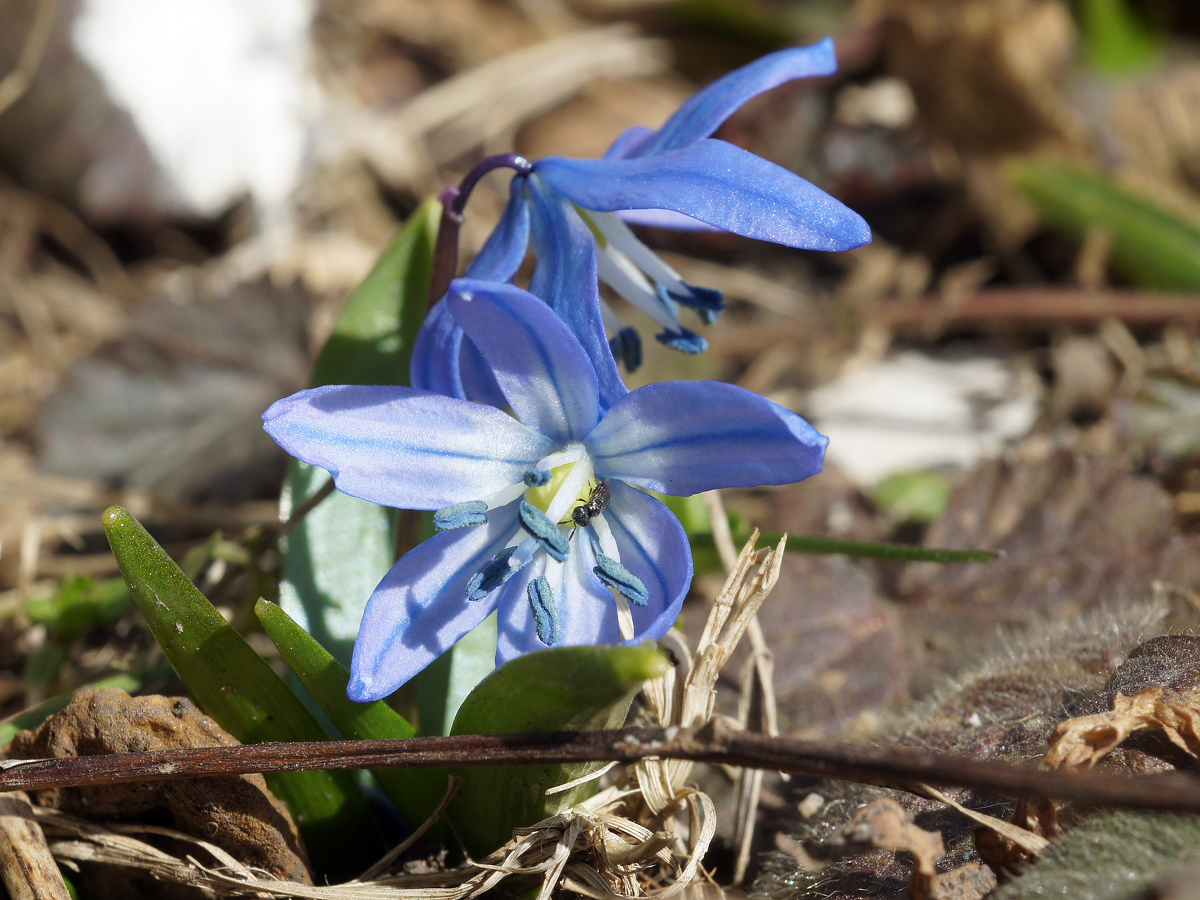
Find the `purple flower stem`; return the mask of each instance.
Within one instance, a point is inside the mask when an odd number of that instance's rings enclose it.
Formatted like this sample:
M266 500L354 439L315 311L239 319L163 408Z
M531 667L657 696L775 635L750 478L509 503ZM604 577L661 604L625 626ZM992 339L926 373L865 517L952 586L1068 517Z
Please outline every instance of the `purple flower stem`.
M483 159L470 169L458 186L448 186L441 191L438 198L443 207L434 253L428 307L432 307L446 292L457 271L459 233L463 220L463 213L468 199L475 186L484 175L497 168L508 167L520 174L527 174L533 170L533 164L519 154L499 154Z

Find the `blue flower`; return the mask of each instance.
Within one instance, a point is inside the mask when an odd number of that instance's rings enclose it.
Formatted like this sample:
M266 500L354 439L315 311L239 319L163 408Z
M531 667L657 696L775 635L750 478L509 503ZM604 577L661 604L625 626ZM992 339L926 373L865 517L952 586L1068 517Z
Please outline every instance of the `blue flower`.
M795 78L833 74L837 64L832 38L810 46L779 51L725 76L690 98L658 131L637 127L622 134L602 159L547 157L522 169L513 179L509 201L497 227L468 271L467 277L507 282L513 278L531 241L540 263L547 258L559 266L579 261L580 251L563 254L562 241L579 239L565 234L563 221L579 220L596 259L594 274L578 269L548 273L541 281L570 280L575 290L570 305L580 304L579 289L587 279L599 278L653 319L662 329L656 339L682 352L702 352L707 341L680 323L680 307L690 307L710 325L725 307L719 292L690 285L632 233L623 219L667 227L710 227L798 248L838 251L860 246L872 238L862 217L798 175L731 144L709 137L725 119L752 97ZM435 309L413 355L412 384L484 401L491 389L478 381L478 360L464 351L459 372L461 336L446 313ZM558 313L593 318L611 338L604 341L631 371L641 359L638 333L624 327L597 294L582 301L596 304L597 312ZM591 353L589 335L576 332ZM448 361L435 359L453 345ZM531 291L552 303L534 283Z
M605 408L597 373L577 338L543 301L512 285L459 279L442 302L482 356L513 415L491 406L406 387L330 386L307 390L275 403L264 415L266 430L291 454L331 472L342 492L385 505L435 511L435 524L445 530L406 554L380 583L367 605L355 650L349 695L360 702L385 696L407 681L494 610L498 612L497 664L540 647L658 639L673 625L691 580L692 567L687 535L668 508L640 488L684 496L712 488L793 483L821 470L826 439L795 414L737 386L713 382L663 382L624 392Z

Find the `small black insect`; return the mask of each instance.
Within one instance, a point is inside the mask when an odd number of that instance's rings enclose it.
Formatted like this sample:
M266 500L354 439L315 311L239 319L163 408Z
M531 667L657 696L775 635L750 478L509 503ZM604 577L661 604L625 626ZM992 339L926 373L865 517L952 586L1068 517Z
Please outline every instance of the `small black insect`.
M574 509L570 516L577 527L587 527L593 518L601 514L608 504L610 497L609 486L606 479L599 478L586 503Z

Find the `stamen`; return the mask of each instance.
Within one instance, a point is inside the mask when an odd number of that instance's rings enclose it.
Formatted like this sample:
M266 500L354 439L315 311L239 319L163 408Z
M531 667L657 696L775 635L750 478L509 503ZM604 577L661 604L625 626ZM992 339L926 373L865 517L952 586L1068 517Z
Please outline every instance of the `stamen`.
M698 354L706 351L708 345L705 338L687 329L680 326L680 332L675 332L668 330L656 335L656 339L661 343L678 351L688 354Z
M551 557L561 562L566 558L569 548L568 540L563 537L556 524L547 515L524 499L520 504L519 517L522 526Z
M660 283L656 286L660 299L668 298L677 303L696 310L704 323L710 325L715 323L727 306L720 291L714 289L692 286L681 281L679 284L684 290L673 289Z
M643 350L640 336L634 328L626 327L619 330L609 341L610 348L614 358L623 364L627 372L633 373L641 366L643 358Z
M474 500L447 506L434 512L433 517L433 525L440 531L444 531L486 524L487 520L486 516L487 504L481 500Z
M592 570L602 583L608 587L618 592L632 603L638 606L646 606L649 598L647 589L644 583L615 559L603 554L597 554L597 564Z
M558 646L562 640L562 625L558 605L548 578L543 574L530 581L527 587L527 594L534 617L538 638L549 647Z
M650 316L657 324L666 329L677 328L678 314L673 301L665 305L643 274L624 254L611 248L597 255L598 274L601 280L610 285L614 291Z
M490 559L469 581L466 588L468 600L473 601L480 601L493 591L502 586L518 570L510 565L510 559L517 548L509 547L502 550Z
M553 477L552 472L548 469L542 469L535 467L531 467L524 472L523 482L526 487L542 487L549 483Z
M587 456L587 451L582 443L573 443L554 453L550 454L539 461L537 465L539 469L551 470L565 464L578 462Z
M564 517L568 509L576 503L586 483L592 479L594 472L590 459L585 454L585 458L576 463L569 472L548 506L546 512L546 517L552 522L560 522Z
M482 498L482 502L486 503L486 507L489 511L507 505L522 495L525 490L525 486L523 482L517 482Z

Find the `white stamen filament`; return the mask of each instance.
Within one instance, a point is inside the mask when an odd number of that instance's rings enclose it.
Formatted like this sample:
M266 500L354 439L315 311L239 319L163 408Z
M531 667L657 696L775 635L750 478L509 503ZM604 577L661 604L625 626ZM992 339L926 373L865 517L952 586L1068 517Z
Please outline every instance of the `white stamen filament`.
M552 523L561 521L569 509L573 506L586 485L595 476L590 457L584 452L584 458L574 464L548 506L546 514Z
M512 485L508 486L482 498L482 501L486 503L488 511L504 506L515 500L523 494L527 488L523 481Z
M674 316L665 308L648 280L626 255L609 247L597 255L599 277L620 295L647 314L658 324L668 331L677 332L680 327Z
M566 445L562 450L548 455L540 460L537 467L544 471L548 471L559 466L577 462L587 457L588 453L583 444L577 442Z
M672 291L686 293L687 288L680 275L657 254L638 239L625 222L614 213L594 212L589 213L595 225L603 234L614 249L624 254L650 278Z
M602 553L620 564L620 554L614 537L604 515L600 514L592 518L590 523L594 531Z

